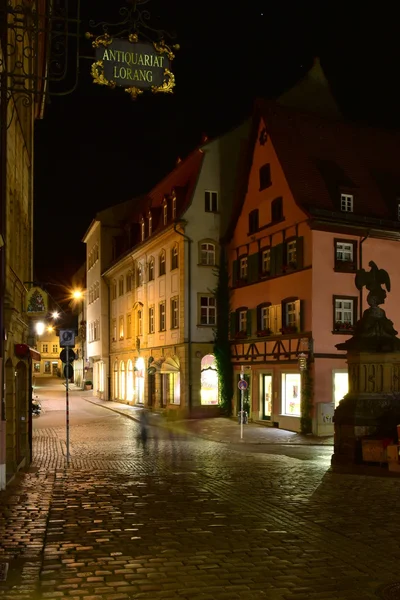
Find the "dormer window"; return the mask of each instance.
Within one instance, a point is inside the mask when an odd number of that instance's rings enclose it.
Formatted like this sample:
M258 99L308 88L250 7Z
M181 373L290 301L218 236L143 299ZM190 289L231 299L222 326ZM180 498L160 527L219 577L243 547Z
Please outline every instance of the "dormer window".
M176 202L177 200L175 194L172 197L172 217L174 221L176 218Z
M168 209L166 200L164 200L163 209L163 224L165 225L167 224L168 214Z
M141 241L144 241L145 239L145 223L144 219L142 219L141 224Z
M150 237L152 234L152 215L150 212L148 215L148 231Z
M354 198L352 194L348 194L342 193L340 199L340 207L342 212L353 212L353 202Z

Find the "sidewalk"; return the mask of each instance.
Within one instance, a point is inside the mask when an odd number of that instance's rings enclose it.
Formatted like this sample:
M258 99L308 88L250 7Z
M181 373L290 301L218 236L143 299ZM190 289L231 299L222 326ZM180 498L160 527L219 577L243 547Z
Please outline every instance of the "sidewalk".
M222 418L198 419L189 419L171 422L167 421L160 415L156 413L149 413L149 420L151 425L164 427L180 433L189 434L202 438L222 443L236 443L278 445L322 445L333 446L333 437L318 437L311 435L305 435L254 423L250 423L243 426L243 440L240 439L240 427L236 419ZM112 401L101 400L93 396L93 392L82 392L81 396L87 401L123 415L134 420L139 420L140 412L144 409Z

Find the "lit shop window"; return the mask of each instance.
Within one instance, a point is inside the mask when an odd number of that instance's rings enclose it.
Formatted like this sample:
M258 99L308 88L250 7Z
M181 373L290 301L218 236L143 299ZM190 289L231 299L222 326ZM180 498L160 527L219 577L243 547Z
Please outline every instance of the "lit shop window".
M298 373L282 373L282 414L292 416L300 416L301 390L301 375Z

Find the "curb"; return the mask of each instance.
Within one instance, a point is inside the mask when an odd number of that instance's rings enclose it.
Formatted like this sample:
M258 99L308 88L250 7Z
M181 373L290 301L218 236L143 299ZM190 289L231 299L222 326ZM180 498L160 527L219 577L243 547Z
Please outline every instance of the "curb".
M149 425L169 430L171 430L183 434L218 443L239 445L244 444L259 446L274 446L295 447L333 447L333 444L307 443L261 442L249 442L244 439L235 441L223 439L219 439L190 431L186 431L180 428L169 427L161 423L152 423ZM102 404L100 404L95 401L81 395L82 399L95 405L99 406L128 418L137 422L141 422L139 419L116 408Z

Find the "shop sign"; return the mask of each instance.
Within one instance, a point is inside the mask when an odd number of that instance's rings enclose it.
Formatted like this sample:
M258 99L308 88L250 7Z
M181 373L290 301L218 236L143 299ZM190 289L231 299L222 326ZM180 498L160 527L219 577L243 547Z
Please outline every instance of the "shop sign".
M29 291L26 297L26 313L30 316L36 317L45 315L48 311L48 294L43 290L39 287L32 287Z
M92 44L96 51L96 60L92 65L91 73L94 83L112 88L121 87L134 98L146 90L156 93L172 93L175 85L175 78L170 67L175 55L170 47L163 41L153 43L139 40L136 34L130 35L127 39L113 38L106 33L102 36L95 38ZM178 49L177 45L172 49ZM86 36L92 37L90 33Z

